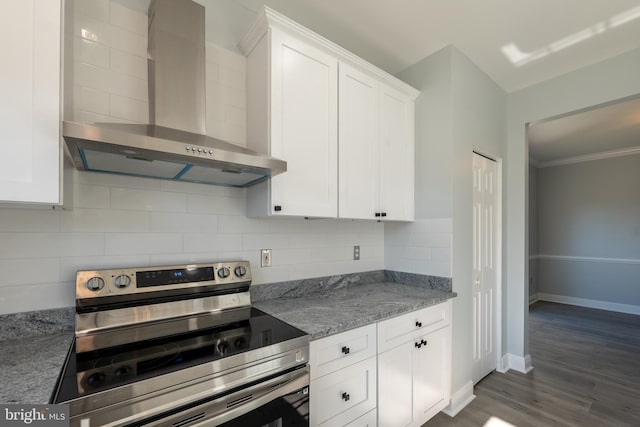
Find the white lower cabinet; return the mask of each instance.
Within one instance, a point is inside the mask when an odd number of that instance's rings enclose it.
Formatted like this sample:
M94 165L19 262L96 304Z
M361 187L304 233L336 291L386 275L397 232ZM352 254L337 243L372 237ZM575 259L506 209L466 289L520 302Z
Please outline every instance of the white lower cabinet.
M406 315L378 323L379 344L384 342L379 336L391 336L394 330L399 331L399 337L405 338L400 342L378 354L378 422L381 427L420 426L448 405L450 397L451 351L450 301L417 312L420 319L444 319L427 326L413 315ZM416 332L407 334L398 324L398 319L404 318L407 328L413 327ZM442 316L443 308L447 314Z
M341 426L376 426L369 420L360 418L371 412L375 413L377 394L376 389L377 383L376 358L377 344L376 324L373 324L310 342L310 350L311 383L310 390L310 425L326 427Z
M364 415L353 421L345 425L345 427L377 427L377 414L375 409L370 411Z
M339 334L312 341L310 349L311 382L310 395L310 426L384 427L421 426L449 404L451 368L451 301L443 303Z

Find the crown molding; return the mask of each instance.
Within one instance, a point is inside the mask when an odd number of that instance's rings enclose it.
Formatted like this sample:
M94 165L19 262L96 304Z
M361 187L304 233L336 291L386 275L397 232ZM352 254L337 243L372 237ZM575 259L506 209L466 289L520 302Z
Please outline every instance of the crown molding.
M640 154L640 146L623 149L603 152L571 157L555 160L543 162L538 162L537 168L544 168L571 164L591 161L637 154Z
M331 54L336 56L338 60L348 63L366 71L389 85L411 97L414 101L418 96L420 91L392 75L368 62L349 51L274 10L264 5L264 11L258 15L258 17L244 38L239 42L238 46L241 52L247 57L262 38L270 29L274 28L302 38L319 46Z

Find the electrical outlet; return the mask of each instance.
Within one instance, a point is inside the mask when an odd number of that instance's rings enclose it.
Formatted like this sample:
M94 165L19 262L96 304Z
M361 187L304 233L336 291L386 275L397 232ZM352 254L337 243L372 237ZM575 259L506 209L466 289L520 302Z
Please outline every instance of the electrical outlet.
M261 252L261 267L271 267L271 249L262 249Z
M353 260L359 260L360 258L360 247L361 246L357 245L353 247Z

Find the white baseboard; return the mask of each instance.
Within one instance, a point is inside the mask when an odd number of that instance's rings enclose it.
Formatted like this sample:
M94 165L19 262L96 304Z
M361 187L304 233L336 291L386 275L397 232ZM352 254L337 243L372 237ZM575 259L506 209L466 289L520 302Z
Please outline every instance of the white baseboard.
M542 293L537 294L539 300L544 301L553 302L584 307L630 314L640 315L640 306L593 300L567 296Z
M538 293L534 293L529 296L529 305L531 305L540 300L539 298L539 294Z
M526 374L534 369L532 365L531 356L526 354L524 357L508 353L502 356L501 365L496 370L501 373L505 373L512 369L519 372Z
M473 383L474 382L470 381L465 384L458 390L452 394L449 405L444 409L441 411L450 417L454 417L472 401L477 397L473 393Z

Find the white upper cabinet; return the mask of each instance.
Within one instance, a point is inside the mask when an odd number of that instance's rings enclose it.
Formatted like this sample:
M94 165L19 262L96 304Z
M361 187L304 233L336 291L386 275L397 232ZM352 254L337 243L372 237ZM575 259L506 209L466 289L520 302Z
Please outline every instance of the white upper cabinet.
M265 6L265 13L261 15L239 46L247 57L247 148L287 161L288 171L248 189L248 216L289 216L413 220L413 116L413 102L420 92L342 48L270 9ZM384 155L395 163L392 168L382 165ZM391 168L399 171L399 175L390 177ZM396 184L403 188L390 190ZM393 104L399 99L403 105Z
M346 64L340 63L339 128L339 216L343 218L412 221L414 216L414 150L413 125L414 103L413 98Z
M380 89L380 153L379 157L380 173L380 212L383 220L392 220L413 221L414 217L414 101L407 95L382 83Z
M1 119L0 132L0 202L37 203L57 204L61 202L60 179L61 152L60 131L61 7L61 0L14 0L5 2L0 18L0 43L2 47L2 69L0 73L0 115Z
M379 211L379 187L380 183L379 162L379 81L368 74L360 71L346 64L340 63L339 80L339 216L343 218L366 219L375 219L375 213Z
M247 146L252 149L287 161L287 172L249 189L249 216L274 215L332 217L337 217L337 83L338 62L334 57L314 46L277 29L272 29L253 50L248 59L248 115Z

